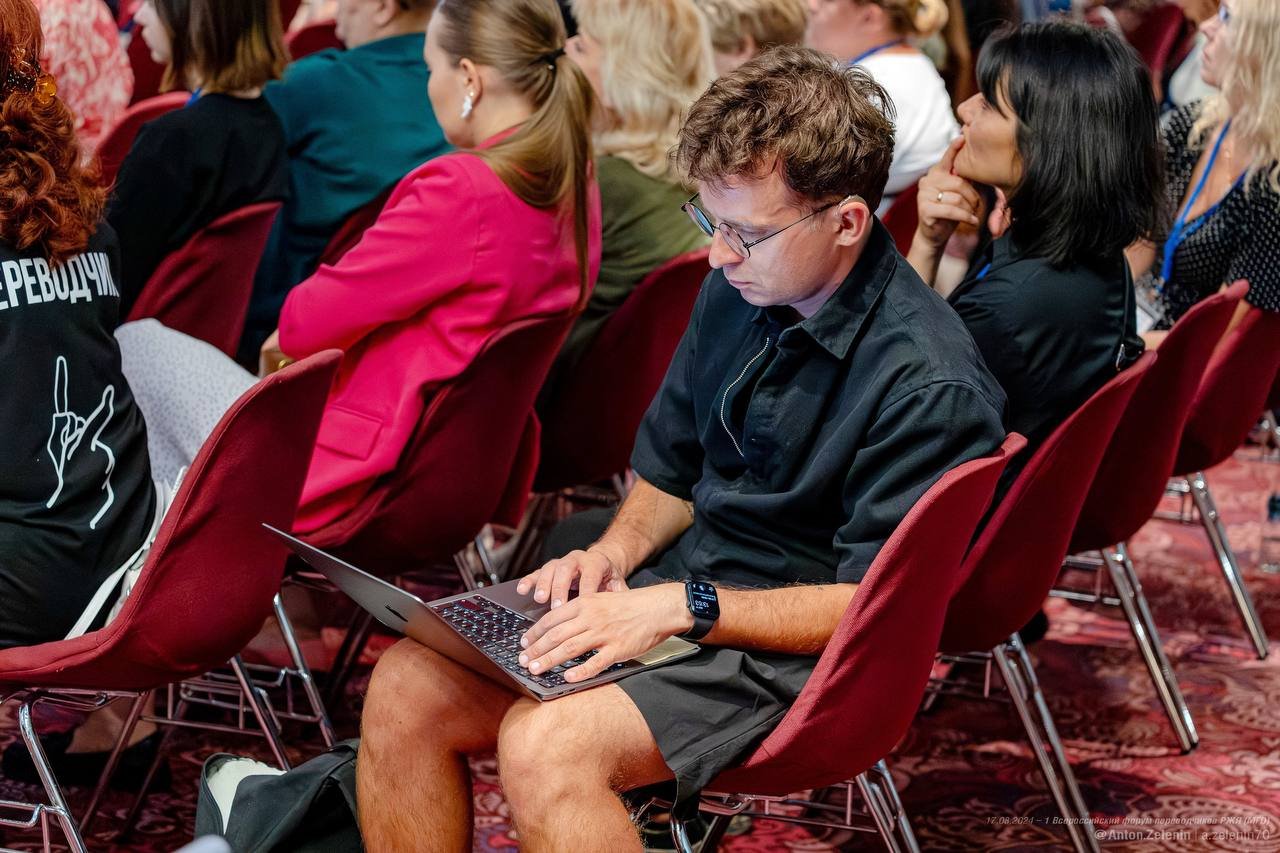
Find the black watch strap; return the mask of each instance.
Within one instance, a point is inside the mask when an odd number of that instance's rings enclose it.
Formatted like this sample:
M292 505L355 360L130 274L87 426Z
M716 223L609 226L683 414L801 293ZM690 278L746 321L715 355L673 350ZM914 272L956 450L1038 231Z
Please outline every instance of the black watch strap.
M714 626L716 620L709 618L693 615L694 623L692 628L680 635L681 638L692 641L700 640L706 636Z
M683 639L697 641L705 637L713 628L719 615L718 595L714 585L705 581L689 580L685 582L686 605L693 619L693 627L679 636Z

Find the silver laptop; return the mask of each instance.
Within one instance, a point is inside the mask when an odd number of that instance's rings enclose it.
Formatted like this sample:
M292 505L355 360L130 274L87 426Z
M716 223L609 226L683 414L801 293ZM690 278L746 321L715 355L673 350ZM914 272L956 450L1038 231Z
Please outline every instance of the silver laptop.
M516 591L516 580L427 602L402 589L357 568L274 527L262 525L277 535L299 556L384 625L493 680L538 700L549 700L615 681L641 670L683 659L697 652L697 645L672 637L637 658L613 665L593 678L571 684L563 678L564 671L594 655L594 651L537 675L518 665L520 636L548 611L550 607Z

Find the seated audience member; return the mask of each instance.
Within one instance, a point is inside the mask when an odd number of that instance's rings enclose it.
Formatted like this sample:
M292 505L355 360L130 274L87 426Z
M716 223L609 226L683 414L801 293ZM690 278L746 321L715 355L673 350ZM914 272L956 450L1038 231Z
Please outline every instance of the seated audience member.
M595 150L602 211L601 269L587 306L570 333L554 366L540 405L552 405L558 380L570 371L604 324L645 276L671 258L705 244L705 237L670 215L690 196L671 166L669 155L685 112L714 76L706 25L692 0L651 0L642 4L623 0L575 0L571 3L580 32L567 43L568 56L583 70L596 95Z
M519 589L554 608L528 632L520 663L542 674L592 648L599 653L564 674L575 683L678 634L704 644L694 657L549 702L530 701L408 639L388 650L375 669L365 706L357 774L363 837L370 850L407 849L427 837L440 849L465 850L471 839L468 753L497 751L502 784L524 851L641 850L641 842L618 792L674 778L681 804L761 740L796 697L875 555L915 500L950 467L996 450L1005 433L999 417L1005 400L957 316L921 283L871 212L884 187L894 142L883 90L861 69L841 68L816 51L780 46L717 80L693 106L679 139L677 163L700 193L685 209L712 242L708 277L674 362L641 427L632 461L639 479L611 525L594 544L545 565L522 581ZM719 620L695 629L683 582L695 578L718 586ZM584 594L569 600L574 582Z
M288 152L289 193L269 237L257 274L240 357L241 364L256 365L258 349L278 323L279 312L289 289L313 273L328 242L350 214L379 196L415 167L449 149L427 99L428 76L423 58L424 34L435 0L341 0L338 5L337 31L347 50L326 50L289 64L282 79L268 84L263 93L280 119Z
M1084 401L1143 351L1136 334L1134 302L1123 251L1128 244L1156 227L1161 187L1157 114L1148 73L1132 49L1113 33L1067 22L1045 22L999 32L987 41L978 63L980 93L961 106L962 135L921 182L918 197L919 225L907 258L926 283L933 283L943 248L959 222L976 224L980 206L976 184L997 188L1008 202L1008 228L977 257L969 274L948 297L1008 396L1007 427L1027 437L1032 450Z
M1164 334L1192 305L1235 280L1247 279L1251 288L1231 322L1232 328L1251 307L1280 312L1280 6L1270 0L1224 0L1218 14L1201 25L1207 40L1203 51L1203 78L1220 93L1167 115L1164 127L1165 169L1168 207L1178 212L1172 226L1152 243L1138 245L1129 253L1141 286L1156 293L1156 307L1161 317L1147 339L1157 346Z
M72 114L84 157L90 157L103 136L113 128L129 104L133 88L133 75L113 16L102 0L35 0L44 34L44 45L41 61L43 67L57 82L60 97Z
M803 42L807 13L804 0L699 0L698 5L708 21L716 72L721 77L768 48L779 45L798 45Z
M83 167L70 113L52 76L43 68L40 20L31 0L0 0L0 140L0 318L0 357L9 373L0 403L0 428L6 440L5 462L0 468L0 650L79 636L107 624L140 570L166 501L151 479L144 421L121 369L121 354L111 333L119 314L120 257L115 235L101 219L106 193ZM110 749L123 717L107 708L88 728L46 739L46 753L63 783L90 784L98 777L67 772L67 759L81 767L94 750ZM10 780L39 782L24 747L6 753L1 773ZM148 724L134 733L134 743L154 729ZM106 752L97 752L97 770L104 765Z
M940 0L810 0L806 45L834 55L839 61L864 68L888 93L896 111L894 156L880 214L887 210L895 195L914 184L940 158L958 131L950 97L934 63L915 44L935 33L947 22L947 6Z
M122 164L107 216L119 236L123 258L122 320L159 262L219 216L258 202L284 199L287 189L285 142L280 121L261 93L264 84L279 76L285 61L277 0L146 0L135 19L154 60L167 65L166 86L193 90L187 108L173 111L144 125Z
M425 47L431 105L449 142L463 150L434 158L399 182L378 220L336 266L325 266L290 292L282 309L280 327L263 346L263 364L267 370L332 347L346 352L322 420L295 527L312 531L350 511L378 478L393 471L434 387L460 374L497 330L530 316L567 312L583 304L599 265L599 200L590 169L591 88L579 69L564 55L564 27L554 0L450 0L432 16ZM239 373L241 387L254 379L212 348L148 320L119 329L128 371L157 447L169 455L154 459L157 470L167 471L191 458L235 393L213 406L205 377ZM211 411L197 429L182 416L203 403Z
M1196 33L1193 48L1170 77L1164 96L1164 103L1167 108L1179 108L1207 98L1216 93L1216 88L1205 82L1202 74L1203 50L1207 40L1204 31ZM1199 28L1207 21L1218 14L1219 0L1177 0L1187 18Z

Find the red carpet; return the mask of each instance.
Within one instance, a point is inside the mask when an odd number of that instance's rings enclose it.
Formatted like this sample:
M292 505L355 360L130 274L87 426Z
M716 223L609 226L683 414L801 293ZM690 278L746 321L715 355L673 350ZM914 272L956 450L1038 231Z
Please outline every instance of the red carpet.
M1181 757L1123 620L1107 610L1090 611L1059 601L1050 602L1051 633L1032 649L1040 680L1108 850L1135 851L1280 851L1280 653L1263 662L1253 659L1201 529L1156 521L1148 525L1131 545L1169 655L1202 735L1198 751ZM890 762L921 846L933 850L1065 850L1066 838L1017 721L1007 705L949 700L919 719ZM92 850L171 851L191 838L196 774L205 757L218 750L266 756L253 739L182 733L174 738L174 792L151 797L132 842L113 846L113 820L101 819L89 843ZM1209 479L1254 599L1271 636L1280 640L1280 578L1255 571L1261 513L1266 494L1280 487L1280 466L1249 461L1242 456L1209 473ZM882 849L874 836L819 838L806 829L760 820L748 835L729 839L723 847L733 852ZM476 765L477 851L517 848L491 760ZM0 837L17 850L39 849L35 837L11 831ZM0 779L0 799L21 799L36 792ZM316 748L316 740L294 736L300 758ZM123 815L128 797L113 793L107 806ZM85 792L72 790L72 809L83 804ZM12 738L7 723L0 722L0 744Z

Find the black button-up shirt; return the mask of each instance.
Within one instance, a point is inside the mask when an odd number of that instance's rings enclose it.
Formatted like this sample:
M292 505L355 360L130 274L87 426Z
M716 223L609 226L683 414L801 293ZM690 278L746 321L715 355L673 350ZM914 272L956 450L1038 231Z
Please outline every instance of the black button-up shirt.
M694 522L653 570L663 578L698 577L738 587L860 581L885 540L920 496L944 473L960 463L994 452L1006 435L1001 421L1005 400L958 315L922 283L878 223L857 264L832 297L807 320L784 326L775 310L752 307L714 270L704 282L689 325L665 379L640 428L631 463L638 474L660 490L694 503Z

